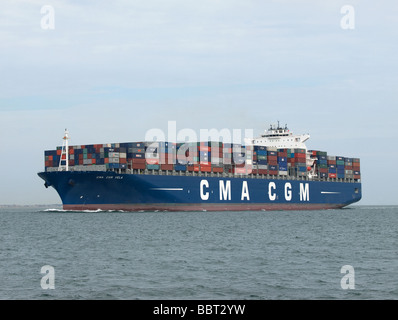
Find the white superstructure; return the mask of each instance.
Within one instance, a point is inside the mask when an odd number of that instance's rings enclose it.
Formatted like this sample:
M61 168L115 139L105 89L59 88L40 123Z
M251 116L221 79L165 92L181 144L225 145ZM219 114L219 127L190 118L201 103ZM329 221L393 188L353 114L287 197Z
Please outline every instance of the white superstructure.
M316 163L317 158L311 155L307 150L305 143L310 137L310 134L295 135L287 128L287 124L283 129L279 124L279 120L277 125L270 125L269 129L264 131L265 133L256 138L246 139L245 140L246 145L265 146L270 148L285 149L305 149L306 157L306 163L308 170L308 177L312 178L317 176L315 169Z
M292 149L297 148L304 149L308 150L304 142L310 138L310 134L295 135L288 129L286 124L284 128L280 127L278 121L278 125L276 126L271 125L269 129L264 131L265 133L256 138L246 139L246 145L254 145L271 147Z

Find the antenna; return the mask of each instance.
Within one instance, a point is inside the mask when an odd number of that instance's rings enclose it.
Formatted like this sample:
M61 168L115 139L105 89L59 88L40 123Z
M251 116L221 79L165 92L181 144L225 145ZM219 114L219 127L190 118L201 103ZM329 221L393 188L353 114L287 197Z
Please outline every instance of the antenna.
M69 149L68 147L69 133L67 129L65 129L63 140L64 140L63 143L60 160L59 164L58 171L68 171L68 157L69 159L68 153Z

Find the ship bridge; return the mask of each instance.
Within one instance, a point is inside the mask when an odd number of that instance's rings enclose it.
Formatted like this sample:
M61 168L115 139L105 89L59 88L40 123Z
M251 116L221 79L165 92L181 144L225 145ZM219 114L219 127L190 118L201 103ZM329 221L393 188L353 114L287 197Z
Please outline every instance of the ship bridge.
M270 128L263 134L258 137L250 139L245 139L246 145L253 145L270 147L283 148L296 148L307 149L305 142L310 138L310 134L294 135L288 128L286 124L285 127L281 127L278 121L278 125L270 125Z

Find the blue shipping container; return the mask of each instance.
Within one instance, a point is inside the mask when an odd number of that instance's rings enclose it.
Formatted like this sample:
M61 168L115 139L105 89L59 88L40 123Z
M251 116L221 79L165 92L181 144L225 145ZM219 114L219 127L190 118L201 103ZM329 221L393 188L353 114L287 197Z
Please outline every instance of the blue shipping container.
M186 165L180 165L176 164L175 166L174 164L174 169L177 171L186 171Z
M267 151L265 150L257 150L257 155L265 155L266 156L267 155Z
M160 166L161 165L151 164L147 164L146 167L148 170L159 170Z
M307 167L305 166L298 166L297 168L299 172L306 172L307 171Z

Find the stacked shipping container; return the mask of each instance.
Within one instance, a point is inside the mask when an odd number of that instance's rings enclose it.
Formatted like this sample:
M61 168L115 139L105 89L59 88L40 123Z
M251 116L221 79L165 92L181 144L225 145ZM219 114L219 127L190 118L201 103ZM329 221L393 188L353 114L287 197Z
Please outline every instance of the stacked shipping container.
M253 174L277 176L306 176L309 169L307 165L307 153L305 149L279 149L274 147L254 146L244 146L239 144L205 141L207 142L183 143L159 142L136 142L70 146L68 152L69 166L71 170L112 170L116 169L145 170L185 172L203 172L245 174ZM339 178L360 179L360 161L356 158L346 158L338 156L328 156L326 152L310 150L308 155L315 159L317 176L321 178ZM45 166L47 172L57 170L61 159L62 147L56 147L58 149L45 151Z

